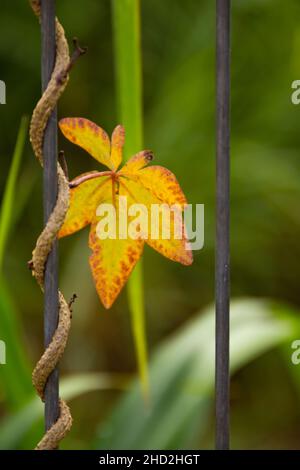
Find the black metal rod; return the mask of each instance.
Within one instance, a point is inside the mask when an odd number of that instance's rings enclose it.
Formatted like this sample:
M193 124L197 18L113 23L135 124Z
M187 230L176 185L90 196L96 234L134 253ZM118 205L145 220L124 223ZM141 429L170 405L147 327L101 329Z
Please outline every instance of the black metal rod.
M57 114L55 109L48 123L44 137L43 150L44 167L43 178L44 223L46 223L55 205L57 196ZM46 348L50 342L57 327L58 317L58 255L57 242L48 257L45 270L44 313L44 342ZM55 27L55 0L41 0L41 23L42 45L42 90L45 90L50 79L54 66L56 54ZM45 389L45 427L47 431L58 418L59 414L59 378L58 369L55 369L49 377Z
M231 4L230 0L216 0L216 73L217 101L216 105L217 123L216 146L217 153L216 158L216 281L216 370L215 388L216 398L215 406L216 420L216 449L228 449L230 440L229 421L229 400L230 390L229 357L230 281L230 12Z

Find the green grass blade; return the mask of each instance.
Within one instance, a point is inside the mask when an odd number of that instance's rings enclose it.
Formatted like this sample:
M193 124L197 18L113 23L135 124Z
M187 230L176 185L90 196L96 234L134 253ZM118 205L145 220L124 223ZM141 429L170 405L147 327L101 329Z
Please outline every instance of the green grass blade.
M140 261L133 272L130 279L127 287L128 291L129 306L132 320L132 326L138 363L140 377L143 389L143 393L146 400L148 399L149 395L148 359L145 318L144 298L143 277L143 266L141 261Z
M142 84L141 53L140 46L141 42L140 33L140 4L139 0L112 0L113 10L113 24L115 59L117 94L119 119L125 127L126 135L124 154L124 159L126 160L135 153L141 150L143 145L143 124L142 101Z
M25 353L25 349L19 328L18 316L12 295L10 293L9 285L3 274L3 261L7 247L7 242L13 225L16 221L14 209L16 203L17 185L17 181L28 128L28 119L24 116L21 121L14 152L1 205L0 216L0 339L6 342L6 365L1 366L0 383L7 403L12 410L22 406L33 393L29 363Z
M113 12L113 26L114 36L116 77L119 117L120 123L125 126L126 138L124 155L125 161L135 153L142 150L143 144L142 86L142 81L140 37L140 5L139 0L112 0ZM139 262L132 274L128 284L128 290L129 304L139 372L145 397L149 394L147 345L145 327L145 318L142 263Z
M2 202L0 216L0 270L2 270L3 260L10 229L16 192L16 184L20 166L22 156L27 134L28 124L28 117L22 117L20 125L16 143L11 165L8 177Z

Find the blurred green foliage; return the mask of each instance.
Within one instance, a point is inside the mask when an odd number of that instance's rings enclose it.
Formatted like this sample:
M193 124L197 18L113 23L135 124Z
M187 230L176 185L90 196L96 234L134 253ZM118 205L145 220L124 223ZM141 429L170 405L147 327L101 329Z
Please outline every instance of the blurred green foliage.
M291 104L291 82L300 78L300 3L296 0L237 0L233 2L232 21L232 194L231 199L232 237L232 296L273 298L274 303L293 305L293 312L299 312L300 246L300 164L299 108ZM145 146L155 152L156 162L169 168L177 175L190 203L205 203L205 248L195 254L194 264L187 268L164 259L153 251L146 250L144 263L147 327L151 353L157 350L168 335L184 334L186 320L198 322L198 314L214 297L215 83L214 1L208 0L141 0ZM300 390L297 367L290 364L290 343L283 340L299 337L298 313L293 313L292 329L286 337L283 322L279 340L271 327L265 331L265 347L271 334L271 346L254 351L245 361L241 356L242 348L236 352L240 366L234 369L232 379L232 441L235 448L299 448ZM135 373L135 360L126 295L122 295L110 312L104 311L97 298L88 266L87 232L83 231L60 243L60 284L67 297L76 292L79 297L74 308L71 338L61 366L63 374L94 372L128 374ZM27 141L15 191L11 218L16 221L7 244L3 268L5 279L1 285L9 288L9 308L0 291L0 308L10 313L19 335L7 339L1 326L0 339L7 340L8 355L17 341L28 372L42 350L42 296L27 268L33 246L42 226L41 172ZM57 1L58 12L70 40L74 34L90 49L74 68L70 82L58 108L60 116L83 116L93 120L110 132L117 123L111 5L109 0ZM10 0L1 0L0 78L7 84L7 104L0 107L1 161L0 188L4 194L21 116L30 114L40 94L40 37L38 24L26 1L19 0L17 9ZM111 388L78 397L71 402L74 425L71 435L64 442L65 448L92 448L98 434L97 446L102 446L108 423L122 419L123 401L130 400L130 393ZM212 447L213 416L210 404L205 413L197 415L198 421L188 420L195 446ZM0 413L5 421L15 418L24 396L20 383L13 392L21 398L14 404L2 384L7 368L14 374L15 362L1 366ZM71 176L93 169L93 162L85 153L61 139L59 147L65 150ZM170 411L169 419L175 428L183 408L189 407L189 395L183 395L175 380L172 399L182 400L181 406ZM30 449L41 430L33 424L30 433L16 446ZM258 307L253 306L252 328L258 335L262 326ZM205 367L197 369L199 382L212 373L211 356ZM178 347L174 353L171 364L185 352ZM156 438L154 433L137 445L144 446ZM176 445L184 447L187 441L178 434ZM206 423L205 432L200 435L199 428L202 420ZM164 375L161 371L159 387L164 387Z

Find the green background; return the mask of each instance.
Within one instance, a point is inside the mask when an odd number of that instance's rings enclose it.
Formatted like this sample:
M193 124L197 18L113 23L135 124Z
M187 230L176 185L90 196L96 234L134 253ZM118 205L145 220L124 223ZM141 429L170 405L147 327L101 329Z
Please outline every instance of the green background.
M146 248L144 258L145 297L148 344L150 352L153 404L147 412L140 398L139 385L131 385L131 377L136 374L136 363L125 289L110 311L104 309L97 298L88 264L87 229L60 242L60 286L68 299L75 291L78 296L74 309L70 340L61 365L62 377L71 377L66 385L75 425L61 447L78 449L106 447L133 448L182 448L213 447L213 312L202 313L214 300L215 160L215 13L213 0L141 0L141 9L145 148L153 149L157 164L164 165L176 174L190 203L205 203L205 247L195 253L192 267L183 267ZM291 365L291 341L300 338L299 316L300 242L300 108L291 103L291 83L300 77L300 6L298 0L234 0L232 11L232 72L231 257L232 275L231 290L234 303L238 322L233 358L231 397L232 413L232 448L299 448L300 392L300 366ZM42 227L42 173L27 139L10 212L10 230L3 259L0 298L0 339L6 341L8 364L0 366L0 445L4 447L31 448L41 435L40 408L32 399L30 372L42 350L42 318L43 298L27 267L35 241ZM118 122L116 93L111 5L108 0L57 1L57 10L69 39L76 35L89 50L72 71L70 82L59 104L59 117L80 116L93 120L110 133ZM0 188L4 195L21 116L30 115L40 95L40 33L38 24L26 1L1 0L0 78L7 84L7 104L0 107ZM60 136L59 147L65 151L71 177L98 167L92 158ZM187 339L193 331L198 332L193 341Z

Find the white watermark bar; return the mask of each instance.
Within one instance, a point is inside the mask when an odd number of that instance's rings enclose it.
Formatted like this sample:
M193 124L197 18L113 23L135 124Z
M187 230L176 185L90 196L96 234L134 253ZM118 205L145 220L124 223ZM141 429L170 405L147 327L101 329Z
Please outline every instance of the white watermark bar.
M0 104L6 104L6 85L4 81L2 80L0 80Z
M0 340L0 365L5 365L6 363L6 343L2 340Z
M131 239L156 240L160 239L165 240L186 240L186 248L194 251L203 249L204 243L204 204L188 204L182 209L181 205L156 204L152 204L148 206L138 203L129 204L126 196L119 196L118 205L110 203L103 203L98 206L96 211L96 215L98 222L96 228L97 237L102 240L109 239Z
M294 351L291 356L291 362L295 365L299 365L300 363L300 341L298 338L296 341L295 339L291 345L291 347Z

